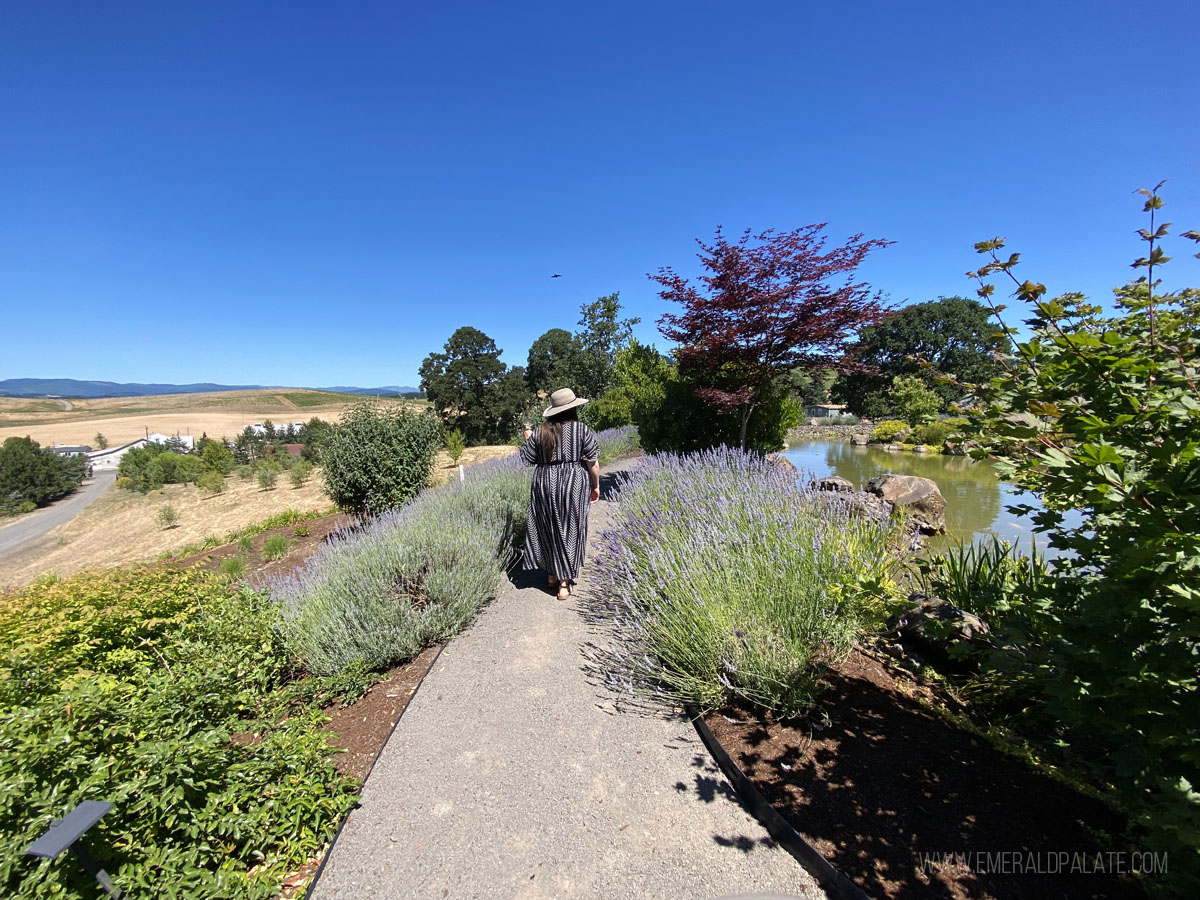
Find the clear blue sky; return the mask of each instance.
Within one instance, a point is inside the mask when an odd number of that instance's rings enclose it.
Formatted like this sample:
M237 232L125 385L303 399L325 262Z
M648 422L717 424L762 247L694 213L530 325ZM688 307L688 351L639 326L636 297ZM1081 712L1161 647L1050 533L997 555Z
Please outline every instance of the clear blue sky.
M575 328L580 304L617 290L642 339L663 344L654 322L667 309L645 274L662 265L695 272L695 237L826 221L837 240L857 231L898 242L870 259L861 274L898 304L973 290L963 273L978 263L971 243L1000 234L1024 255L1023 277L1101 297L1129 276L1142 218L1134 189L1163 180L1175 233L1200 226L1200 92L1195 64L1200 7L1196 0L1002 3L634 2L73 2L0 0L0 377L326 385L416 384L419 362L465 323L493 336L509 364L523 364L531 342L550 327ZM1200 263L1177 240L1167 286L1200 285Z

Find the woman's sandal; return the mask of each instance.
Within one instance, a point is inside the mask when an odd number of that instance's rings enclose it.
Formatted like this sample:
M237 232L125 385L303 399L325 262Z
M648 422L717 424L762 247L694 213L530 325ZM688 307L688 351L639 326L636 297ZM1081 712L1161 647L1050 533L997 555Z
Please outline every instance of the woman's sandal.
M562 600L566 600L570 597L571 591L571 587L570 582L566 580L559 581L557 599Z

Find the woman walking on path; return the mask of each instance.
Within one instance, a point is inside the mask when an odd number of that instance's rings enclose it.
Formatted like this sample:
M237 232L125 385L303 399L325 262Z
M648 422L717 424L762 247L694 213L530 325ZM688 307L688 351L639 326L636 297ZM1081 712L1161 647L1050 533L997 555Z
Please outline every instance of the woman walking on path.
M536 466L528 511L528 529L522 564L525 569L542 569L548 573L550 588L558 587L558 599L566 600L582 565L587 542L588 507L599 498L598 446L594 433L578 419L577 408L590 401L576 396L570 388L564 388L551 393L551 406L544 411L545 422L535 432L527 423L521 455L526 464Z

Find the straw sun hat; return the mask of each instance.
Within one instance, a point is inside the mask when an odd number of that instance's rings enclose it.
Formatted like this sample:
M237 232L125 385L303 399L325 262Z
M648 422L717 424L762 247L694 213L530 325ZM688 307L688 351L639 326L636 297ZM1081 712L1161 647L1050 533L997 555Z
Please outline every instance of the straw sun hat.
M548 418L589 402L587 398L577 398L572 389L568 388L563 388L553 392L550 396L550 406L544 411L543 416Z

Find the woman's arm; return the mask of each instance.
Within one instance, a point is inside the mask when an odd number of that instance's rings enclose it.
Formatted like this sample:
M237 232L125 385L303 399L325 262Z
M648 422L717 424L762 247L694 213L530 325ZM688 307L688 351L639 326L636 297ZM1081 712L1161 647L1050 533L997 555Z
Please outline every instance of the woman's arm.
M599 498L599 466L598 461L590 460L585 462L585 464L591 480L591 491L589 497L589 503L595 503Z

